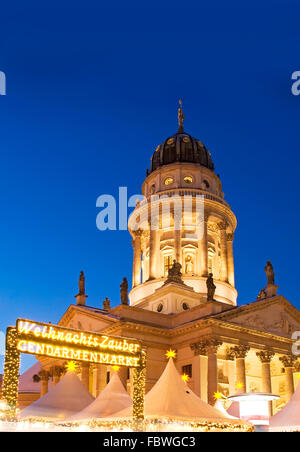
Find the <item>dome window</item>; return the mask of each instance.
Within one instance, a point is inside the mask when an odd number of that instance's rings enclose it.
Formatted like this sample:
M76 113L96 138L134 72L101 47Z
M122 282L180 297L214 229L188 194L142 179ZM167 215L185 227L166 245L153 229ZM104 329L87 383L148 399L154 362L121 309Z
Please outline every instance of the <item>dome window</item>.
M208 189L210 185L209 184L207 180L203 180L202 185L203 189Z
M173 184L174 180L172 177L167 177L164 182L165 185L167 186Z
M161 302L157 307L157 312L162 312L163 308L163 304Z
M184 182L187 184L191 184L193 181L193 180L192 176L185 176L184 178Z

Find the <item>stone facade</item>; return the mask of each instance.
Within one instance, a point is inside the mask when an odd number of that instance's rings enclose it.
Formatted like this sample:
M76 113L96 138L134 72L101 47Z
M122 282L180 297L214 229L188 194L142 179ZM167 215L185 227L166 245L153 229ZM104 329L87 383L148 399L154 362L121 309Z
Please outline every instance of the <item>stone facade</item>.
M129 294L130 305L124 303L111 309L107 303L104 309L84 305L86 297L84 289L77 297L77 304L69 307L59 322L62 326L139 339L147 348L146 391L150 390L160 376L166 364L165 351L171 348L177 351L175 363L180 373L188 373L190 377L188 384L205 402L214 403L214 392L219 391L225 395L231 395L239 391L264 391L279 394L282 398L274 403L274 411L291 397L296 382L295 361L291 355L291 333L300 329L300 312L281 295L276 295L277 289L273 280L260 293L257 301L237 307L237 292L235 288L233 245L236 218L229 205L224 199L220 178L214 172L209 152L200 142L184 133L182 124L180 131L157 148L152 158L152 165L142 186L144 201L138 203L129 221L129 230L132 237L133 251L132 289ZM79 371L82 379L94 396L98 395L109 379L110 368L106 366L93 366L85 364ZM40 358L43 368L41 375L41 395L47 391L49 377L55 385L60 377L64 363L54 359ZM185 195L190 195L192 208L186 216L178 215L174 205L175 199L182 201ZM133 390L131 370L120 369L120 376L129 393ZM174 261L181 265L182 277L177 281L167 276ZM207 297L207 277L211 272L216 288L212 299ZM201 197L203 210L201 219L196 218L197 197ZM158 210L154 228L149 222L149 211L153 208ZM201 236L197 235L194 230L201 221ZM163 199L152 199L157 196L165 195ZM190 150L197 153L188 158ZM171 163L164 164L166 157ZM165 153L173 151L175 155Z

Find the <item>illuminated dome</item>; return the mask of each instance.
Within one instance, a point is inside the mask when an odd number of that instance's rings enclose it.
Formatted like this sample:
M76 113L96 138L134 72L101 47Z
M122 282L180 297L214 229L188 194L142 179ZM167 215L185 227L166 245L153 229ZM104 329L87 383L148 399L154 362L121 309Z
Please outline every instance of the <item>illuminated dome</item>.
M151 163L150 172L154 171L158 168L176 162L186 162L199 164L213 171L214 169L214 165L211 158L211 154L201 141L184 132L179 131L165 140L162 144L158 146L151 159Z
M150 173L154 171L158 168L176 162L183 162L199 164L213 171L214 169L214 165L212 161L210 152L208 150L200 140L193 137L185 132L183 128L183 122L184 116L182 110L181 100L180 103L180 107L178 111L179 128L176 134L169 137L160 145L156 149L151 159Z

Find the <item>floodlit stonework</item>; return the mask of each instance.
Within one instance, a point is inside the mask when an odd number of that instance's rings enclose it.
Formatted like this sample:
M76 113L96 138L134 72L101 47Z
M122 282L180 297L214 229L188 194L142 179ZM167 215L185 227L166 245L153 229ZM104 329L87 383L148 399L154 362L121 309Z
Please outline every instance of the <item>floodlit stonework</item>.
M146 391L150 389L161 375L166 364L165 351L171 348L177 351L175 362L178 372L190 375L188 384L205 402L214 403L214 393L218 391L225 395L249 391L274 392L282 397L272 405L274 412L289 399L293 393L296 382L295 360L291 354L292 341L291 334L300 328L300 312L281 295L277 295L277 287L274 282L273 268L267 267L267 285L260 292L257 300L237 307L237 292L235 287L233 246L234 234L237 224L236 217L225 199L220 178L215 172L210 153L201 142L184 132L181 110L178 132L164 141L155 151L141 191L146 199L137 205L134 213L129 220L129 231L132 237L133 251L132 287L129 293L129 305L125 300L123 291L119 306L111 308L109 300L105 300L104 308L88 306L82 274L76 304L72 304L62 316L58 325L137 339L143 342L147 349ZM97 396L109 380L110 367L84 364L79 371L83 382L93 395ZM47 391L50 379L55 385L59 379L64 362L48 358L39 358L42 364L41 379L41 395ZM177 199L181 200L186 195L191 196L193 209L183 218L176 214L173 203ZM151 209L151 203L158 203L159 207L156 228L150 228L149 219L143 220L145 211ZM203 201L202 234L196 235L196 200L198 195ZM132 392L132 372L122 367L119 372L122 381L128 392ZM162 200L150 200L153 195L166 195ZM206 280L211 272L215 288ZM169 204L171 215L169 223L166 212ZM136 218L139 222L139 227L135 228ZM210 287L212 296L207 296Z

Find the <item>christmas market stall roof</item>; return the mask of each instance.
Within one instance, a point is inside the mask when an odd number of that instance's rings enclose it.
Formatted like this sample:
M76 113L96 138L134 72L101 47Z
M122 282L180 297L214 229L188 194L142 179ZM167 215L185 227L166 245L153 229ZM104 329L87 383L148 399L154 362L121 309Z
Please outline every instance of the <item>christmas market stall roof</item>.
M300 431L300 384L298 384L296 390L293 395L289 401L280 411L270 418L269 431Z
M109 383L95 400L89 405L80 412L68 419L69 421L83 420L100 418L109 416L132 405L132 400L126 391L123 385L117 372L115 372L112 377Z
M41 364L40 362L36 362L36 363L24 372L19 378L19 393L40 393L41 385L40 379L39 377L39 373L41 369Z
M29 406L22 410L20 414L20 418L43 418L60 420L73 415L82 410L94 400L94 398L89 392L74 372L68 371L54 387L42 397Z
M171 357L163 373L157 382L149 392L145 395L145 417L148 419L158 419L162 420L196 422L207 424L208 423L248 425L245 422L238 419L234 419L226 413L222 412L203 401L194 393L182 379L175 366ZM132 407L130 407L110 417L120 419L132 416Z
M220 399L217 399L214 405L214 408L218 409L219 411L228 417L230 417L232 419L238 419L239 417L239 415L234 416L229 413L229 409L226 411L223 404Z

